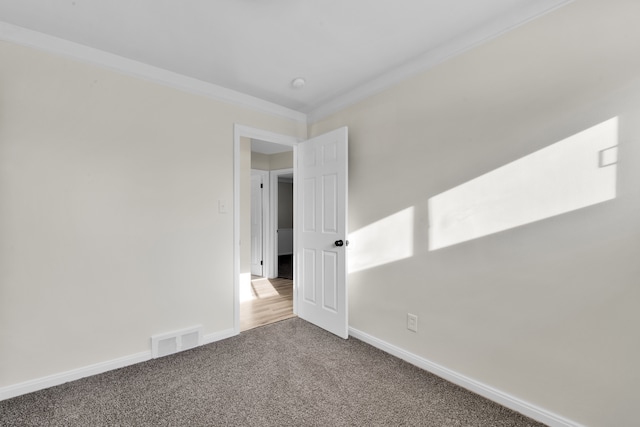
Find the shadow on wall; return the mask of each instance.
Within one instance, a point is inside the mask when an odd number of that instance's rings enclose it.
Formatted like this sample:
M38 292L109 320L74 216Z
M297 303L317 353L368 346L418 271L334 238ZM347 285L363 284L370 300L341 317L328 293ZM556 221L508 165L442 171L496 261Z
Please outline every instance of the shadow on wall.
M431 198L428 202L429 216L429 250L435 250L562 214L616 198L618 118L615 117L574 135Z

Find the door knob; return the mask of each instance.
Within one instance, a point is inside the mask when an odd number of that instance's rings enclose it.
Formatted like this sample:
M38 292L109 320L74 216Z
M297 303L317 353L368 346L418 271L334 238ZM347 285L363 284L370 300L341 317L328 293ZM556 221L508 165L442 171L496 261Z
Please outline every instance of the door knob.
M337 240L336 242L335 240L335 245L336 247L340 247L344 245L344 242L341 240Z

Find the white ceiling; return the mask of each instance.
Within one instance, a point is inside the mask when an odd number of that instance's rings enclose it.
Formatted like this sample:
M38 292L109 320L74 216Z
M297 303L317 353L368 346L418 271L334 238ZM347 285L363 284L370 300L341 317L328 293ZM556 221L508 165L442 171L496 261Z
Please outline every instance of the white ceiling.
M1 0L0 5L0 21L113 54L258 98L301 113L318 116L344 106L491 38L568 2L564 0L199 0ZM303 89L293 89L290 83L295 77L304 77L307 83Z
M293 151L293 147L289 146L255 139L251 139L251 152L255 152L268 155L281 153L284 152Z

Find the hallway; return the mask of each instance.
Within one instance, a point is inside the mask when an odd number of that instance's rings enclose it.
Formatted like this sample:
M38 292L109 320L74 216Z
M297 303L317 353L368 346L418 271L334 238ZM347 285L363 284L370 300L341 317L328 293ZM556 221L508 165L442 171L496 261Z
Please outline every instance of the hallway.
M241 302L240 307L240 330L245 331L253 328L293 317L293 280L282 278L269 279L252 275L251 284L251 298Z

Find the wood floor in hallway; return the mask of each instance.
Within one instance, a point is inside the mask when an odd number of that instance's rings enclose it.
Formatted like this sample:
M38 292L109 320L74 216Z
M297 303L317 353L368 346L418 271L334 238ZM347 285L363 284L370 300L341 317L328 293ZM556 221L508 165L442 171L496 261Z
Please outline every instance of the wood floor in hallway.
M244 331L278 321L294 317L293 310L293 280L282 278L269 279L261 277L252 276L251 285L251 299L241 302L240 307L240 330Z

